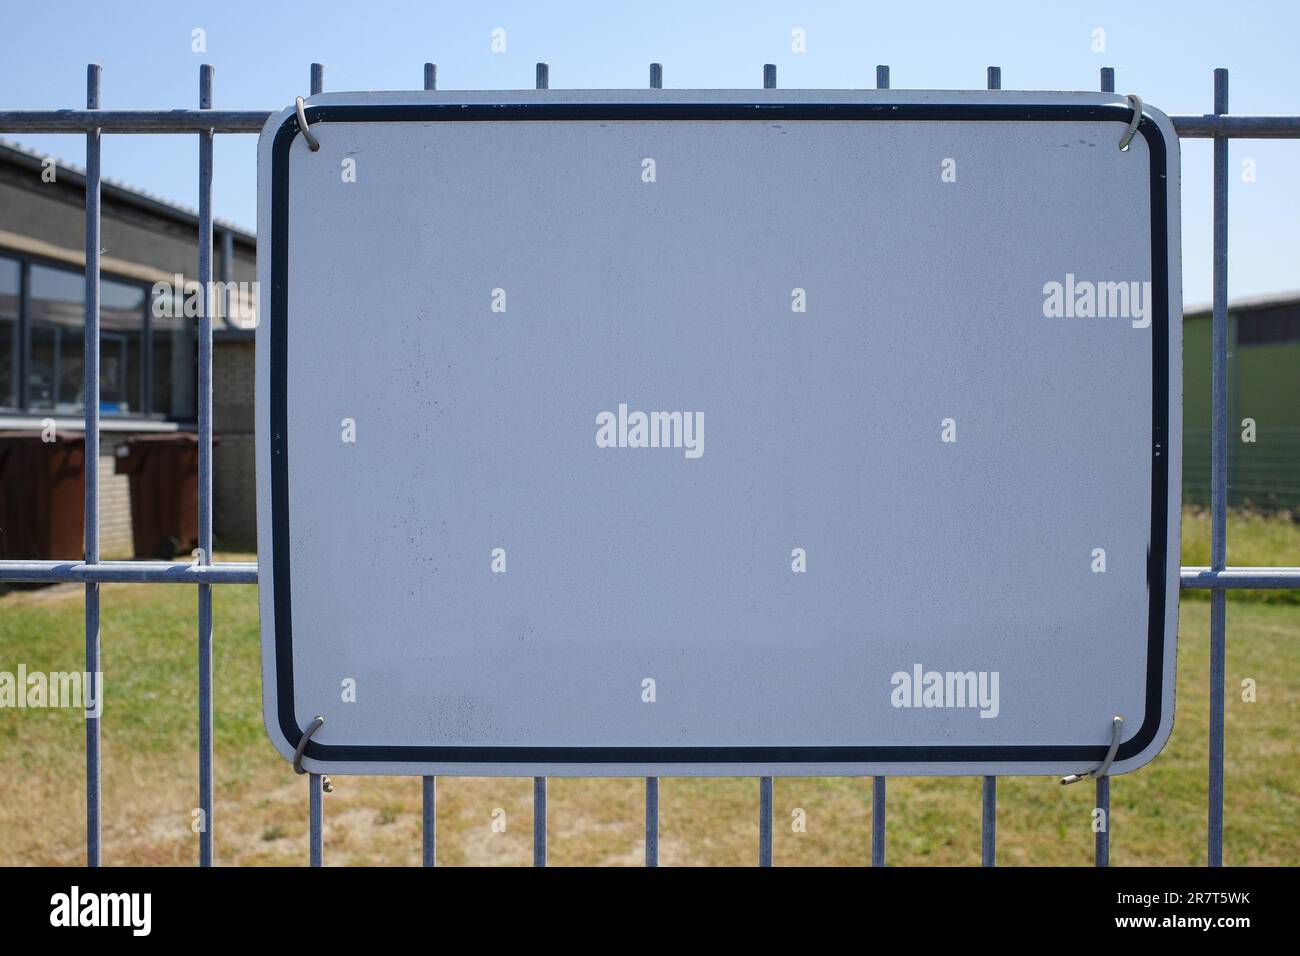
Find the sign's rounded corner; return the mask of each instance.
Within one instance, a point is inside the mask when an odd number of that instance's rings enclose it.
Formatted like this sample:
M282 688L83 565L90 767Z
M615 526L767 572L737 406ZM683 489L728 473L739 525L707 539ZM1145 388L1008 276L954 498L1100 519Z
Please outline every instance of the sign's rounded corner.
M1110 771L1112 775L1124 775L1140 769L1153 761L1166 747L1172 735L1175 716L1175 708L1171 707L1162 715L1156 730L1138 752L1114 763Z
M276 751L287 761L293 763L296 749L296 744L290 742L289 738L281 724L280 718L272 701L272 705L263 709L263 723L269 739Z
M1167 156L1167 161L1177 166L1180 155L1180 141L1173 123L1164 112L1148 103L1143 102L1142 107L1143 118L1150 121L1139 124L1139 131L1148 144L1149 148L1156 149L1158 143L1159 149Z
M269 115L259 135L259 140L273 139L293 120L296 131L296 110L295 105L291 103L280 110Z

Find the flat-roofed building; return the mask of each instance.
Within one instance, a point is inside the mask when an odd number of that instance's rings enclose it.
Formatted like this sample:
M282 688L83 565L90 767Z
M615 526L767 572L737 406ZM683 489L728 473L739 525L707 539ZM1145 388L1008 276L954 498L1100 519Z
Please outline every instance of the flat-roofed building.
M101 554L106 558L132 555L129 476L115 473L114 458L120 445L132 436L194 430L196 419L197 363L196 319L185 311L185 283L197 280L197 211L106 179L102 184L101 376L100 405ZM79 167L0 140L0 431L37 431L51 423L60 434L79 434L83 428L85 173ZM254 234L220 221L214 225L214 278L226 283L215 296L214 333L214 488L213 521L217 547L243 550L255 547L253 436L253 305L238 290L254 288L256 247Z

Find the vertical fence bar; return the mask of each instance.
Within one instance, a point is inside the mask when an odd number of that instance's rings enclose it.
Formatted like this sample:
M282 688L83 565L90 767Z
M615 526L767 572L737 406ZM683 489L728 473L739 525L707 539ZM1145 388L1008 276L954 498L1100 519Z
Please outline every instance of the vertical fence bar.
M29 408L29 359L32 336L28 323L22 322L20 326L19 349L14 357L17 361L11 373L16 380L18 404L20 408ZM30 263L25 261L19 264L19 316L31 315L31 298Z
M423 820L422 843L422 863L424 867L436 867L436 776L423 776L422 781L422 816Z
M214 307L212 280L213 237L212 189L214 132L210 129L199 133L199 196L198 281L204 297L198 323L198 526L199 564L211 565L212 537L212 314ZM202 821L200 832L200 866L211 866L213 862L213 698L212 597L210 584L200 583L198 589L199 751L199 799ZM200 109L212 109L213 66L204 63L200 68Z
M981 865L985 867L994 867L996 858L997 777L989 775L982 778L982 817L981 840Z
M996 853L996 831L997 777L985 775L982 780L981 865L985 867L995 867ZM986 85L989 90L1000 90L1002 81L1001 70L999 66L988 66L986 77Z
M773 814L773 777L760 777L759 800L759 867L768 867L772 866Z
M645 782L646 803L645 812L645 866L650 867L658 867L659 817L659 781L657 777L646 777Z
M546 863L546 830L547 782L545 777L534 777L533 812L533 862L535 867L544 867ZM549 88L549 68L547 63L537 62L535 70L535 85L537 90L545 90Z
M100 555L99 530L99 415L100 339L99 316L101 249L101 131L96 129L86 135L85 215L85 302L83 354L84 374L84 454L85 496L84 535L86 564L98 563ZM87 866L98 867L101 860L101 825L100 720L98 716L86 718L86 796ZM102 689L99 685L100 657L100 595L98 583L87 583L85 587L85 650L87 679L93 691L93 700L100 701ZM102 67L96 63L87 67L87 109L100 109Z
M663 82L662 65L658 63L650 63L649 86L653 89L662 89Z
M1102 825L1095 830L1094 849L1095 863L1096 867L1109 867L1109 859L1111 818L1110 783L1110 776L1097 777L1095 787L1095 801L1096 809L1101 811L1101 818L1093 824L1095 828L1098 822Z
M877 65L876 70L876 89L885 90L890 88L890 69L888 65Z
M424 867L436 867L436 777L425 775L422 779L422 863ZM437 64L426 61L423 70L423 87L425 91L433 91L437 89Z
M321 774L308 773L309 799L309 862L311 867L321 867L323 863L323 791Z
M759 867L768 867L772 866L772 819L773 781L771 777L761 777L759 791ZM777 69L775 64L765 64L763 68L763 89L773 89L777 88Z
M983 806L981 842L981 861L983 866L990 867L995 866L996 852L996 800L997 780L996 776L984 776L982 783L982 802ZM989 90L1000 90L1002 85L1001 69L997 66L988 66L986 76L986 85Z
M535 77L535 86L537 90L545 90L549 88L549 69L548 64L540 62L536 64Z
M547 805L547 777L533 777L533 867L545 867L547 854L547 823L546 819Z
M310 865L314 867L323 866L323 791L321 774L309 773L308 777L309 795L309 849ZM310 95L316 95L324 91L324 66L319 63L312 63L310 67Z
M883 867L885 863L886 777L872 777L872 823L871 858L873 867Z
M1095 780L1095 809L1100 812L1100 819L1094 821L1094 859L1096 867L1109 867L1109 859L1111 819L1110 776L1102 776ZM1115 93L1115 72L1113 67L1103 67L1100 71L1100 88L1103 93Z
M1226 567L1226 522L1228 467L1227 457L1228 227L1228 138L1220 134L1213 139L1213 266L1212 367L1212 472L1211 476L1212 568L1217 571ZM1213 867L1222 866L1223 842L1226 590L1216 587L1211 591L1209 758L1207 842L1207 863ZM1227 69L1214 70L1214 111L1216 115L1228 113L1229 76Z

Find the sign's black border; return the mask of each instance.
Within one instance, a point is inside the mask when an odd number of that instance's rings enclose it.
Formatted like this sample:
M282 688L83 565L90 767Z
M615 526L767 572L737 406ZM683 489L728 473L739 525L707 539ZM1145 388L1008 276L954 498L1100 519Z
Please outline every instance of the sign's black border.
M423 104L307 106L307 122L635 121L662 120L726 121L883 121L1130 122L1132 111L1123 105L863 104L805 103L660 103L586 104L533 103L496 105ZM312 740L303 752L308 759L344 763L542 763L546 764L915 763L1101 761L1106 745L956 746L806 746L593 747L325 745ZM1139 731L1121 745L1115 759L1124 760L1141 752L1158 734L1162 708L1166 603L1169 389L1168 323L1169 319L1166 142L1156 122L1143 115L1138 130L1149 145L1150 167L1153 301L1152 336L1153 371L1151 456L1153 477L1147 575L1149 596L1146 709ZM288 498L287 356L288 182L290 145L300 131L296 116L291 114L276 132L272 147L271 193L270 420L269 425L277 712L281 731L292 747L302 740L294 706Z

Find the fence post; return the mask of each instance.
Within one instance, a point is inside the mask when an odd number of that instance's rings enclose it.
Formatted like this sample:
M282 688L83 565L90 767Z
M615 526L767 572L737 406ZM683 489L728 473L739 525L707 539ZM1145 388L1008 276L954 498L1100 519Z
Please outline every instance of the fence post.
M659 779L655 777L645 777L645 866L650 867L658 867L659 832ZM662 64L651 62L649 70L649 85L651 89L662 89L663 81Z
M546 843L547 781L545 777L534 777L533 816L533 866L538 867L546 866L547 847ZM549 65L538 61L535 70L535 85L537 90L545 90L549 88Z
M212 347L212 316L214 301L212 282L213 236L212 192L214 132L210 129L199 133L199 191L198 279L204 301L198 322L198 562L203 566L211 565L212 539ZM211 866L213 862L213 633L211 584L199 583L198 589L199 749L199 797L202 826L200 833L200 866ZM200 68L200 109L212 109L213 66L204 63Z
M1095 789L1094 813L1101 812L1100 820L1094 819L1094 862L1096 867L1109 867L1109 859L1111 816L1110 779L1108 775L1096 778ZM1100 90L1105 93L1115 93L1115 73L1113 67L1101 67L1100 72Z
M99 316L101 249L101 130L97 128L86 133L85 220L85 323L83 347L84 382L85 564L95 564L100 560L99 527L99 417L100 339ZM87 866L99 867L101 859L101 822L100 717L86 718ZM86 583L85 588L85 650L87 679L98 702L103 689L99 686L100 654L100 595L98 583ZM100 105L102 66L91 63L87 69L87 110L98 110Z
M321 775L316 773L308 773L309 799L309 863L311 867L323 867L323 788Z
M311 866L318 867L323 866L323 783L321 774L308 773L309 797L309 857ZM320 63L312 63L310 67L310 94L314 96L324 91L324 66Z
M1227 294L1228 274L1228 139L1224 134L1215 135L1213 151L1213 255L1212 376L1212 471L1211 476L1212 570L1221 572L1226 566L1227 453L1227 350L1228 328ZM1220 587L1211 590L1210 655L1209 778L1208 782L1207 861L1209 866L1222 866L1224 775L1224 747L1226 591ZM1228 70L1220 68L1214 71L1214 113L1219 116L1228 112Z
M765 776L760 778L759 799L759 867L768 867L772 866L773 812L773 796L774 786L772 777Z
M997 776L986 775L982 779L982 816L981 839L981 866L994 868L996 857Z
M994 868L996 857L996 822L997 776L985 775L982 782L981 866ZM1000 90L1002 81L1000 66L988 66L987 71L987 89L992 90Z
M886 802L886 777L872 777L872 828L871 849L872 867L885 867Z
M545 867L547 859L547 778L543 776L533 777L533 867Z
M659 836L658 832L659 814L659 777L645 777L645 784L646 803L645 808L645 866L650 867L658 867L658 848Z
M436 776L423 776L422 781L422 819L423 823L422 838L422 863L424 867L436 867Z
M1094 844L1095 866L1100 867L1109 867L1109 857L1111 817L1110 784L1110 776L1106 775L1097 778L1095 784L1095 807L1101 812L1100 828L1096 829ZM1094 821L1095 828L1098 821Z
M436 867L436 776L423 776L422 781L422 861L424 867ZM423 72L423 86L425 91L435 91L437 87L437 64L430 62L425 62Z

